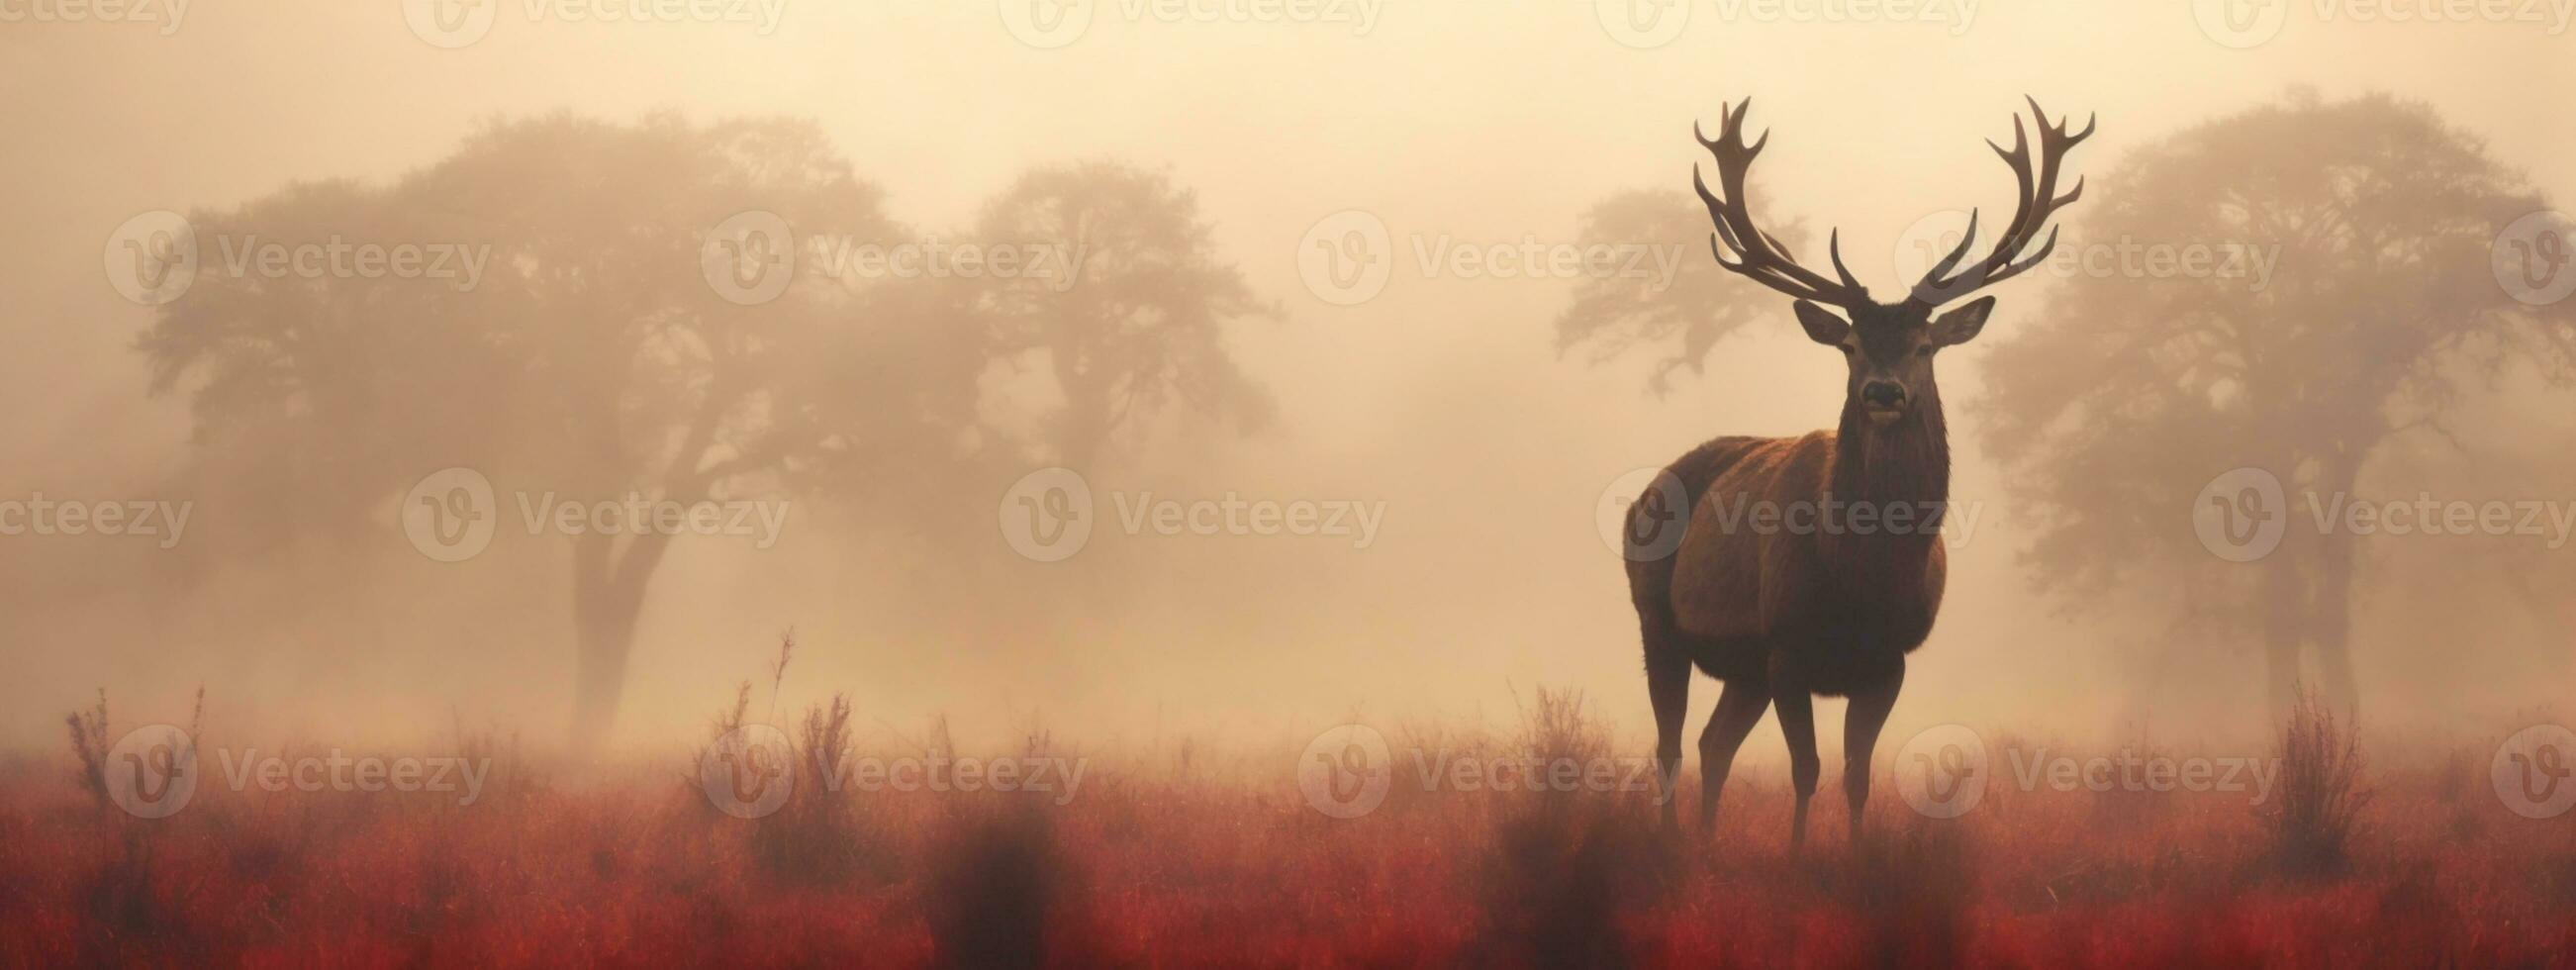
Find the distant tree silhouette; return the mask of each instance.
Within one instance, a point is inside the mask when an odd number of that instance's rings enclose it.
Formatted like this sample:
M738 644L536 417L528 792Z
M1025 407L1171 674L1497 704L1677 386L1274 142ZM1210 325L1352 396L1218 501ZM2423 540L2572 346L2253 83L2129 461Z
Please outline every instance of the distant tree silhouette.
M847 486L956 449L973 421L974 382L986 351L974 322L915 316L968 305L888 281L835 275L808 264L776 298L744 306L726 298L700 269L711 230L747 209L783 217L795 237L864 245L908 236L881 212L879 196L809 123L763 120L698 126L668 115L625 126L558 116L490 126L450 157L379 191L335 185L293 187L231 213L200 218L200 238L316 239L331 234L383 240L489 244L489 267L470 292L435 280L267 279L211 274L163 313L143 342L158 390L190 385L200 441L246 448L228 462L267 470L274 493L353 521L428 472L453 464L491 470L498 485L534 481L574 502L617 501L631 494L680 505L752 497L794 484ZM577 654L575 740L596 743L612 724L647 587L675 535L652 530L570 537L570 585Z
M2366 582L2352 529L2316 530L2302 494L2361 496L2374 459L2393 439L2437 431L2465 394L2525 367L2563 386L2572 376L2564 311L2545 319L2500 288L2489 263L2492 240L2516 219L2545 207L2536 192L2426 107L2375 95L2335 103L2302 96L2210 122L2148 147L2091 182L2096 192L2068 234L2074 250L2123 244L2277 247L2277 270L2265 286L2252 274L2159 275L2122 272L2108 263L2070 276L2043 310L2007 329L1985 366L1989 390L1976 411L1986 446L2005 464L2017 515L2040 529L2029 559L2040 586L2079 611L2156 601L2177 623L2145 635L2155 643L2259 641L2275 704L2286 706L2305 677L2346 708L2357 700L2349 646L2354 590ZM2202 547L2191 522L2193 499L2219 474L2243 466L2277 475L2289 500L2283 544L2251 565L2226 562Z
M1592 365L1606 364L1648 347L1661 354L1649 379L1649 389L1659 395L1668 391L1675 375L1685 370L1697 377L1716 344L1758 318L1781 316L1777 297L1718 267L1709 251L1710 223L1706 208L1687 191L1635 190L1613 195L1594 205L1583 217L1577 236L1582 247L1607 246L1616 251L1677 252L1682 256L1670 281L1614 273L1588 277L1577 290L1575 302L1556 319L1556 345L1560 356L1582 350ZM1784 242L1795 248L1804 238L1795 223L1784 223Z
M1242 369L1226 345L1228 328L1241 321L1277 317L1278 309L1257 299L1237 268L1221 259L1192 192L1174 186L1167 176L1118 163L1092 162L1032 170L985 206L974 235L989 247L1071 247L1074 273L1031 274L996 280L986 298L1003 358L1040 368L1052 379L1062 402L1045 422L1054 461L1079 470L1089 470L1116 433L1175 406L1256 429L1272 419L1272 400Z

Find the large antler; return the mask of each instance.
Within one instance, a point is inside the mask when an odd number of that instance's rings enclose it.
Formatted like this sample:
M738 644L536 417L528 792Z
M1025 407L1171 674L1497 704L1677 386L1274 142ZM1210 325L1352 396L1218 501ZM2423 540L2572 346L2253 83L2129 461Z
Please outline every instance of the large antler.
M2036 99L2027 97L2039 134L2036 173L2031 148L2020 116L2015 113L2016 145L2009 151L1989 139L1988 143L2013 170L2020 187L2016 214L1988 257L1954 275L1953 271L1975 243L1978 215L1973 210L1968 229L1959 246L1932 268L1915 289L1912 301L1932 307L1957 300L1983 287L2016 276L2045 260L2053 252L2059 234L2052 226L2043 246L2024 258L2021 254L2059 209L2080 199L2085 184L2080 177L2074 189L2061 197L2056 194L2057 177L2065 154L2094 133L2096 118L2090 118L2083 132L2069 133L2071 117L2052 126Z
M1694 165L1694 186L1706 206L1716 229L1710 243L1717 262L1724 268L1796 298L1849 307L1868 304L1867 292L1842 262L1837 229L1829 247L1839 282L1829 281L1785 256L1786 247L1755 225L1747 209L1745 183L1750 164L1767 144L1768 132L1748 146L1741 131L1751 103L1749 97L1731 110L1721 104L1722 128L1720 138L1710 141L1695 123L1694 136L1712 154L1719 169L1722 198L1712 191ZM1729 260L1730 249L1738 256Z

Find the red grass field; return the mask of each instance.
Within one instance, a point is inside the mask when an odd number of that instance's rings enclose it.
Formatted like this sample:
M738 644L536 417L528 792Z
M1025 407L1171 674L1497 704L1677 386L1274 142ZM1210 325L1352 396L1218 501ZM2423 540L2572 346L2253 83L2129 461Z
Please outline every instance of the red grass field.
M0 964L18 968L75 965L425 965L1262 966L2576 966L2576 816L2534 821L2505 810L2490 787L2485 752L2469 745L2410 763L2368 760L2370 799L2340 860L2289 865L2275 829L2239 795L1998 789L1963 819L1920 818L1883 782L1865 847L1848 846L1831 758L1807 855L1788 857L1786 783L1777 771L1739 770L1715 836L1662 837L1647 795L1420 792L1404 769L1387 803L1364 818L1328 819L1300 797L1287 754L1217 766L1170 753L1123 762L1097 756L1080 796L829 793L804 785L783 812L752 822L718 813L683 771L685 756L606 778L499 759L478 803L459 808L449 796L233 791L212 770L189 808L159 822L133 818L86 792L72 755L23 756L0 768Z

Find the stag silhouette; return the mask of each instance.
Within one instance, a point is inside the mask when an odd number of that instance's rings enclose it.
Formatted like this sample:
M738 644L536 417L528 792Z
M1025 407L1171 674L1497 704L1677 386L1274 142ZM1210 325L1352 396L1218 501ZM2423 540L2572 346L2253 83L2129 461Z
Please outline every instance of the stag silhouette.
M1854 842L1862 835L1873 748L1903 684L1907 656L1924 642L1934 623L1946 579L1939 533L1949 498L1950 454L1933 364L1938 351L1974 339L1994 309L1991 295L1939 312L1980 289L2027 271L2054 252L2056 232L2025 256L2057 210L2081 197L2082 182L2060 197L2056 183L2065 154L2094 132L2051 123L2034 98L2036 153L2017 114L2013 149L1992 145L2020 182L2018 210L1987 257L1963 266L1978 233L1973 213L1965 237L1899 303L1876 303L1843 263L1836 231L1829 246L1837 279L1831 281L1789 259L1781 242L1758 227L1746 208L1746 172L1769 138L1747 144L1743 131L1751 100L1723 111L1720 137L1694 133L1716 162L1720 183L1714 192L1695 166L1693 182L1713 221L1712 251L1721 266L1795 299L1795 317L1812 340L1843 352L1849 367L1839 427L1792 438L1720 437L1671 463L1628 513L1627 566L1657 729L1664 826L1676 830L1681 735L1693 666L1725 684L1715 712L1699 741L1704 780L1699 822L1710 828L1736 751L1767 708L1775 708L1789 748L1796 799L1791 836L1792 853L1802 850L1820 768L1812 715L1812 696L1847 696L1845 787Z

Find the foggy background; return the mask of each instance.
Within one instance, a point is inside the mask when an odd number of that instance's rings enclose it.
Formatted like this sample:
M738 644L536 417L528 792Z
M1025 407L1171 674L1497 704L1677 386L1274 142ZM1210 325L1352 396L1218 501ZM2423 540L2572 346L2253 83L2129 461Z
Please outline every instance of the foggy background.
M1172 22L1100 2L1081 38L1054 50L1021 42L991 2L784 3L778 24L570 22L505 3L487 37L452 51L423 42L390 2L192 3L179 24L0 22L0 177L13 217L0 231L0 312L13 352L0 358L0 497L196 500L180 548L95 536L5 536L0 742L56 744L61 715L102 687L126 724L179 720L202 683L210 725L356 745L430 736L461 720L560 740L575 678L567 540L504 529L490 553L459 564L419 556L393 517L412 479L461 462L427 443L373 442L417 468L382 490L348 496L287 474L255 515L227 505L192 434L189 379L157 397L139 340L159 317L119 295L102 271L102 243L138 212L228 213L310 181L383 187L449 159L490 123L570 114L620 126L669 110L697 126L776 116L810 120L911 237L963 237L1026 172L1105 160L1137 166L1192 194L1215 258L1236 268L1258 310L1223 324L1223 347L1269 410L1253 430L1177 408L1119 432L1083 472L1099 507L1093 544L1063 564L1016 557L995 522L1012 481L1057 462L1043 445L1046 367L993 365L974 376L977 455L936 476L904 463L859 489L780 490L794 511L773 549L725 537L679 539L648 585L617 717L618 744L664 746L695 735L740 679L766 680L781 630L797 631L785 707L848 690L863 718L903 726L946 712L966 737L1035 721L1087 742L1297 735L1343 720L1510 716L1516 687L1578 686L1633 739L1650 724L1622 565L1595 525L1605 488L1718 434L1798 434L1832 423L1844 379L1835 354L1805 342L1777 296L1745 290L1764 313L1653 394L1659 346L1594 364L1587 348L1559 352L1557 323L1584 280L1424 278L1414 244L1577 244L1587 210L1630 189L1681 194L1701 152L1688 128L1745 95L1774 138L1755 171L1765 223L1802 226L1812 267L1830 225L1862 280L1892 299L1907 232L1945 210L2010 211L2010 176L1980 142L2006 139L2023 94L2101 124L2069 169L2093 176L2075 223L2119 190L2104 177L2136 152L2204 122L2285 100L2385 93L2425 105L2554 202L2576 190L2576 129L2546 95L2576 83L2570 38L2542 23L2327 22L2298 4L2277 37L2246 51L2216 43L2184 4L1992 2L1933 22L1790 22L1699 2L1678 38L1647 50L1621 43L1587 2L1386 2L1372 23ZM2071 736L2259 730L2265 713L2261 651L2202 631L2169 643L2147 603L2089 611L2035 590L2034 527L1991 455L1988 362L2039 324L2065 282L2040 272L1997 289L2002 305L1980 341L1941 359L1960 501L1983 505L1974 539L1953 547L1945 615L1913 662L1893 730L1961 720ZM2563 697L2569 685L2565 550L2536 560L2540 594L2502 602L2472 576L2492 549L2423 539L2355 594L2354 677L2374 723L2469 720ZM2464 443L2537 463L2512 487L2437 453L2373 466L2382 495L2574 500L2565 394L2515 377L2460 403ZM1187 498L1384 502L1377 538L1119 535L1113 491ZM1310 229L1348 209L1371 213L1392 232L1392 276L1376 297L1347 307L1321 299L1299 270ZM252 554L309 508L365 510L367 526ZM2170 495L2174 533L2190 541L2187 490ZM2195 484L2239 463L2216 458L2175 474ZM670 263L674 285L703 288L693 260ZM665 188L639 176L612 188L648 200ZM1716 696L1704 678L1693 691L1694 725ZM1704 275L1709 257L1696 236L1682 257ZM883 372L845 378L858 402ZM1747 751L1777 756L1768 722Z

